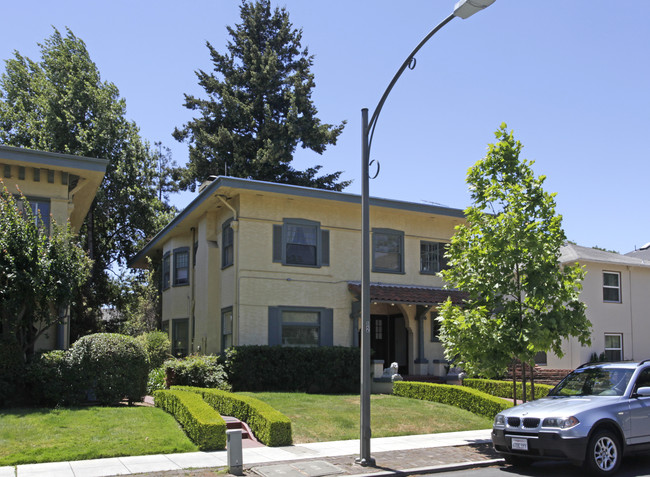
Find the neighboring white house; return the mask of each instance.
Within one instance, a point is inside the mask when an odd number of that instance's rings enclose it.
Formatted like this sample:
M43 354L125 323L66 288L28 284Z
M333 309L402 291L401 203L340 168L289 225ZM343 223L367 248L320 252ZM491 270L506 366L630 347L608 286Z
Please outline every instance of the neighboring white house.
M560 260L562 264L579 263L586 271L580 298L587 306L587 317L592 322L591 347L582 347L576 339L569 340L564 347L565 354L562 359L549 353L546 362L546 368L572 369L588 361L593 353L599 354L604 353L608 360L641 360L650 358L650 260L632 254L624 255L570 244L563 247Z

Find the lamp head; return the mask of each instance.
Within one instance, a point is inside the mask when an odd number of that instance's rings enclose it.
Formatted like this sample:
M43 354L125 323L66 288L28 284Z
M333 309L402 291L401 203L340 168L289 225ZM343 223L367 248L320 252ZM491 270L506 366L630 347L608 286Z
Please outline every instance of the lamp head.
M453 15L462 19L466 19L477 12L486 8L495 2L495 0L459 0L454 7Z

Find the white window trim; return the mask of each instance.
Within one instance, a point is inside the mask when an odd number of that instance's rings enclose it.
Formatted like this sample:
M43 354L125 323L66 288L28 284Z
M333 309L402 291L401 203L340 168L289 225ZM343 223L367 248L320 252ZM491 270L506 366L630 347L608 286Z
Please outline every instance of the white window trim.
M603 285L602 283L603 291L603 303L622 303L622 299L621 274L620 272L610 271L603 271L602 275L603 279ZM604 296L604 289L614 289L618 290L618 300L606 300ZM618 278L618 286L605 285L605 275L607 274L616 275Z

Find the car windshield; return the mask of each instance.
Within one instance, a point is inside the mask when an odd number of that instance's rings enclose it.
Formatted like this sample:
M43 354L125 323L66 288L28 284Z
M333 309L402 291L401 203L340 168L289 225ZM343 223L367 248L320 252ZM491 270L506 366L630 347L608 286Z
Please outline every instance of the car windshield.
M564 378L549 394L549 396L573 396L577 395L582 396L598 395L603 396L622 396L633 373L633 369L628 369L613 367L593 367L589 368L577 369Z

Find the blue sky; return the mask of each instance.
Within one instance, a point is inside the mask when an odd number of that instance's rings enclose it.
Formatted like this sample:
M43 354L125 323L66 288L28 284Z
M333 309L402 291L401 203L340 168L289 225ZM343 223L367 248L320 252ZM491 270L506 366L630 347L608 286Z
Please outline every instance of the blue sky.
M467 169L485 155L487 144L495 139L493 133L504 121L524 146L523 157L536 161L534 171L547 176L546 190L557 193L558 212L562 214L568 238L584 246L599 246L625 253L650 241L647 201L650 157L650 2L615 2L603 0L547 0L543 1L498 0L491 7L466 20L455 19L443 29L418 53L416 69L405 73L395 87L380 116L373 143L372 158L381 162L381 173L370 185L371 195L416 202L428 201L462 209L470 203L465 178ZM187 161L187 145L175 141L170 133L193 117L183 106L183 93L202 95L194 70L211 68L205 41L223 52L228 38L225 26L239 23L239 0L187 1L42 1L24 0L3 5L0 33L0 59L7 60L16 51L37 60L39 43L52 34L52 25L63 31L66 26L85 42L104 79L116 84L127 103L127 116L137 123L145 140L164 142L180 165ZM326 171L344 170L343 178L355 181L346 191L360 193L360 111L363 106L373 110L395 72L419 41L453 10L454 0L406 1L368 0L288 1L272 2L288 9L294 26L304 29L303 42L315 56L316 87L313 98L324 123L348 122L337 146L329 148L323 155L299 150L293 163L298 169L321 163ZM193 196L188 193L173 198L178 207L186 205Z

